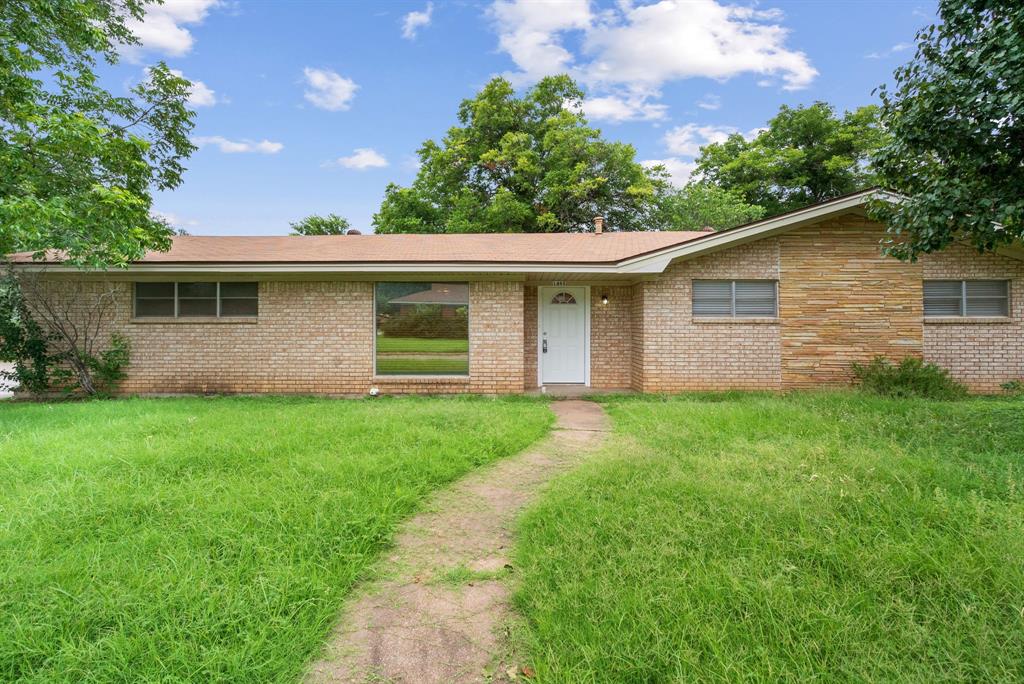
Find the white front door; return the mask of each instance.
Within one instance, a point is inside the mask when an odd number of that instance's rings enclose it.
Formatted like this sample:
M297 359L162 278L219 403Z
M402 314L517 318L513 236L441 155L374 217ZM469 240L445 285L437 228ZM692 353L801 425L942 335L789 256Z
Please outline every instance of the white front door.
M587 287L540 287L539 291L540 303L540 348L539 352L542 384L555 383L586 383L586 377Z

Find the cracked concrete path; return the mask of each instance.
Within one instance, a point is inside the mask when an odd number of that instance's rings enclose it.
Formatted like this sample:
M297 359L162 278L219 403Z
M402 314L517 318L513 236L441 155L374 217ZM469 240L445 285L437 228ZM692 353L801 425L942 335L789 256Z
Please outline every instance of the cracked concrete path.
M509 617L508 588L504 580L512 544L511 523L541 485L587 456L604 440L609 421L601 407L591 401L556 401L550 405L558 420L551 434L524 452L472 473L433 497L426 509L405 524L396 537L396 546L383 563L385 577L363 588L347 607L320 660L310 667L306 682L421 684L440 683L450 684L504 681L504 673L495 671L503 644L499 631Z

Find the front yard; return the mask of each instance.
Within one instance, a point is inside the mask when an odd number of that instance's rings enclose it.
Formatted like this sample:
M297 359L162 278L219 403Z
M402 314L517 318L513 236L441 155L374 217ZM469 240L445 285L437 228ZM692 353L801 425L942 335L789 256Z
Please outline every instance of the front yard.
M413 399L363 401L263 398L135 400L48 405L0 404L0 681L71 682L130 681L294 681L321 646L352 586L389 542L397 522L411 514L426 494L480 465L519 451L545 433L552 419L546 404L533 400Z
M1024 664L1024 401L979 399L947 403L883 400L842 393L783 397L733 396L660 398L616 397L604 401L617 430L604 454L555 482L521 521L517 557L517 606L526 621L520 655L545 682L825 681L1023 681Z

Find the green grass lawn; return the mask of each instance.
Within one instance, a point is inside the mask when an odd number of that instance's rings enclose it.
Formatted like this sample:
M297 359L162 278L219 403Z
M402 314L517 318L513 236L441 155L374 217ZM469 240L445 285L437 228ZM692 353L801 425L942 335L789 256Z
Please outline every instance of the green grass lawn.
M427 358L414 358L397 356L393 357L378 356L376 363L377 374L384 375L391 374L398 375L460 374L464 375L468 373L468 359L464 356L452 358L439 357Z
M376 339L377 351L387 353L397 352L442 353L466 353L468 349L468 339L437 339L406 337L387 337L379 334Z
M517 606L526 619L521 647L541 682L830 681L1024 681L1024 401L982 399L945 403L875 399L850 393L780 397L740 396L657 398L615 397L604 400L617 430L607 450L554 484L522 519L516 556Z
M310 658L315 656L353 585L388 544L397 523L415 510L425 495L475 467L516 452L541 436L551 423L550 412L540 401L467 398L359 401L265 398L142 400L0 406L0 681L63 682L157 681L294 682Z

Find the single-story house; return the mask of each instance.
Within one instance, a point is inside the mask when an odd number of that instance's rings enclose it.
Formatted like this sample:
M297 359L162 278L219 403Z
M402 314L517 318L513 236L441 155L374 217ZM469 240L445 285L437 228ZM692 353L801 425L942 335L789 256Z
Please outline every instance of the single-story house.
M983 254L959 245L908 264L880 254L883 227L869 220L864 209L871 192L860 192L727 231L556 234L474 234L241 237L176 237L169 252L151 253L123 270L86 274L57 263L41 264L18 254L21 269L45 269L47 279L72 279L117 292L117 303L105 327L128 338L133 348L124 393L204 393L208 392L364 394L376 387L381 393L517 393L560 384L651 392L694 390L788 390L850 383L852 363L880 355L894 360L913 355L942 366L976 392L998 391L1000 383L1024 377L1024 251Z

